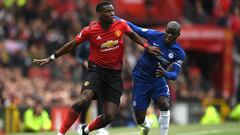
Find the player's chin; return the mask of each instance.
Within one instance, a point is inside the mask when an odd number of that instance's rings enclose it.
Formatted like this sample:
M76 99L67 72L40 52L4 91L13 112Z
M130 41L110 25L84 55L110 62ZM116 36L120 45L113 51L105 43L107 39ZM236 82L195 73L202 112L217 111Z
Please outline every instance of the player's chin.
M169 44L173 43L173 40L166 38L165 41L168 45Z
M108 24L112 24L114 22L114 18L111 17L106 20L106 21Z
M109 20L105 23L110 24L114 23L113 22L113 20Z

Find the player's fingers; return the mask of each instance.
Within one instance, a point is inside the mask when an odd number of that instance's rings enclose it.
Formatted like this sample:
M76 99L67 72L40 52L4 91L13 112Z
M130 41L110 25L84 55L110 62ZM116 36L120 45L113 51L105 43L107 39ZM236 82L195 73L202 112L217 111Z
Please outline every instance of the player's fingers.
M33 59L33 63L36 63L37 61L37 59Z
M45 62L39 64L42 66L43 66L47 63Z
M156 54L160 54L160 50L159 49L155 49L152 51Z

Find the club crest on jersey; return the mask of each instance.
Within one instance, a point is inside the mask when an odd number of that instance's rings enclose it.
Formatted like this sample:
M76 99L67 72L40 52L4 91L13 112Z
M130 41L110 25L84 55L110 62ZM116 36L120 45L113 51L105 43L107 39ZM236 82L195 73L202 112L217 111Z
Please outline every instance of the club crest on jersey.
M101 48L109 48L114 46L118 44L118 40L113 40L115 41L112 40L110 40L106 42L101 45Z
M169 53L168 56L171 60L172 59L174 55L172 54L174 53Z
M89 85L89 81L85 81L84 84L84 86L88 86Z
M121 31L120 30L116 30L118 31L115 31L115 35L118 37L122 36L121 35Z

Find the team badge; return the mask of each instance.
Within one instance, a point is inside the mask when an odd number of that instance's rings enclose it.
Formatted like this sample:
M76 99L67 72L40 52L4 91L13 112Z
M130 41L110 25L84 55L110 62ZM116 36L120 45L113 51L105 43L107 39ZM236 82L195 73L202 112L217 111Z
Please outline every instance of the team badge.
M115 35L118 37L120 37L121 33L120 29L119 31L118 29L116 32L115 30Z
M89 85L89 81L85 81L84 84L84 86L88 86Z
M168 56L171 60L173 57L173 53L169 53Z
M133 105L135 108L136 104L136 101L133 101Z

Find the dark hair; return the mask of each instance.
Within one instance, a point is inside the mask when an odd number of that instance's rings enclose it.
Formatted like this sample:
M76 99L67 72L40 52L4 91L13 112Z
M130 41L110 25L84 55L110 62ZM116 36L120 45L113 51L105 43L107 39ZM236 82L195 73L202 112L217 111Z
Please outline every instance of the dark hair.
M96 12L98 12L102 10L103 8L103 6L109 5L113 5L109 2L107 1L103 1L99 3L98 3L96 7Z

